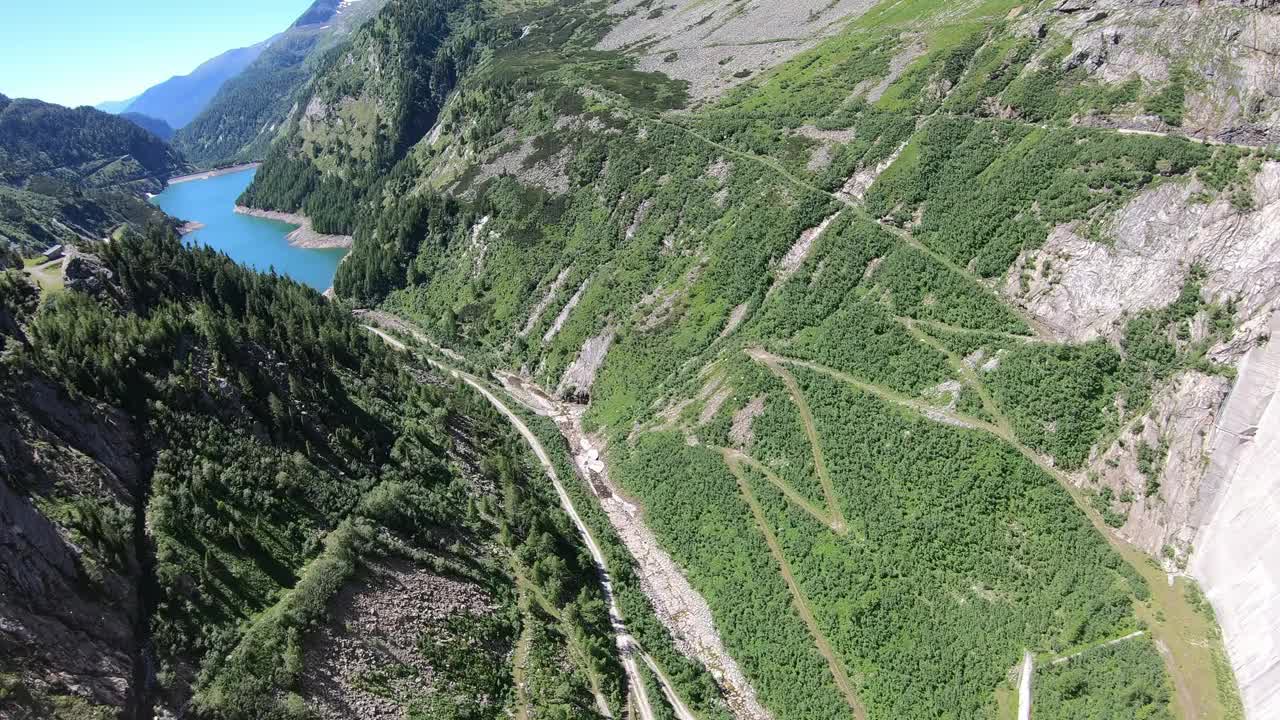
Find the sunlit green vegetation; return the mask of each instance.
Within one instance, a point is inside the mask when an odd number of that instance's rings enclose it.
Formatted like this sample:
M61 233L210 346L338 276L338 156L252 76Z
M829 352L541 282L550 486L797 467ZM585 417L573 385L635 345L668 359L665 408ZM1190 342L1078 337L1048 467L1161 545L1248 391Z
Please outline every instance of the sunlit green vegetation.
M756 474L750 480L825 631L848 665L865 679L860 692L872 716L925 717L960 707L966 717L991 711L992 690L1026 647L1056 651L1108 637L1135 626L1129 602L1142 582L1106 546L1049 477L1017 453L988 436L907 417L847 385L809 371L796 371L822 436L823 451L850 529L843 535L820 525ZM623 457L620 476L647 501L651 525L690 568L691 576L728 617L767 607L751 595L719 596L713 591L720 578L753 573L743 585L764 588L771 582L746 565L729 573L721 526L712 532L705 514L709 507L751 523L718 457L704 448L688 448L677 435L648 435ZM789 429L760 442L761 460L781 467L812 498L820 497L812 473L785 469L807 467L811 451L802 434ZM731 649L753 658L761 642L787 643L790 655L813 644L800 628L786 634L756 632ZM786 397L780 385L755 372L734 379L740 401L760 393ZM760 669L760 688L768 700L773 689ZM766 416L755 426L762 435L775 425ZM661 479L679 471L686 481L674 484Z
M369 561L392 556L475 585L498 600L493 616L455 616L448 627L462 645L422 645L423 661L436 667L437 679L412 700L433 717L484 718L513 702L509 651L518 633L516 575L524 576L553 619L540 652L561 658L561 678L536 700L562 717L593 717L593 687L618 708L624 695L607 613L589 558L545 483L531 483L523 447L511 441L505 422L483 402L438 380L426 384L353 320L345 306L326 302L314 291L287 278L254 273L207 249L183 249L177 238L159 230L145 237L129 235L97 249L121 287L98 300L74 291L51 297L37 310L11 269L0 283L1 329L14 349L3 368L7 382L36 378L56 383L81 402L119 406L146 436L151 472L144 506L107 505L83 495L41 497L38 505L104 562L101 570L156 588L148 638L157 661L160 703L193 704L209 718L301 718L303 654L310 633L330 620L329 599ZM132 562L135 522L145 522L156 558L146 578ZM469 638L483 639L489 655L477 655ZM114 295L131 299L127 310L112 304Z
M1088 650L1078 656L1058 664L1043 665L1037 668L1033 685L1033 710L1035 717L1053 720L1109 720L1113 718L1140 718L1152 720L1171 720L1170 704L1171 688L1163 672L1161 655L1148 637L1143 636Z
M598 16L574 4L552 21L538 8L504 19L487 59L462 76L438 113L437 133L397 156L351 220L358 243L335 283L340 295L401 313L468 357L527 372L551 390L590 338L612 333L613 344L591 389L586 424L608 438L614 476L645 509L645 518L711 605L725 642L778 718L845 716L862 705L870 717L981 717L995 712L995 691L1026 649L1055 654L1132 631L1149 590L1135 569L1094 530L1048 467L1073 468L1149 404L1153 387L1185 369L1223 372L1205 359L1208 338L1190 335L1192 318L1203 311L1218 338L1230 329L1231 308L1204 302L1195 275L1174 305L1124 318L1114 340L1072 345L1045 342L997 290L1012 263L1063 224L1104 243L1110 217L1137 194L1165 183L1202 181L1209 196L1246 191L1254 161L1244 152L1181 140L1067 126L1072 117L1125 112L1156 102L1171 118L1180 103L1135 79L1104 86L1065 64L1056 39L1029 38L1004 22L1015 3L987 2L955 8L929 0L881 4L843 34L692 112L671 113L683 88L628 67L618 55L586 52L602 30ZM828 505L816 460L786 387L743 352L751 348L786 358L812 408L837 502ZM757 396L766 396L746 451L776 478L742 464L739 477L717 448L735 443L735 413ZM358 153L294 154L316 174L351 175ZM1098 524L1125 522L1106 497ZM796 240L826 222L826 229L803 254ZM997 358L988 369L961 367L963 357ZM508 42L516 25L534 28L521 43ZM783 577L781 556L794 571L796 592Z

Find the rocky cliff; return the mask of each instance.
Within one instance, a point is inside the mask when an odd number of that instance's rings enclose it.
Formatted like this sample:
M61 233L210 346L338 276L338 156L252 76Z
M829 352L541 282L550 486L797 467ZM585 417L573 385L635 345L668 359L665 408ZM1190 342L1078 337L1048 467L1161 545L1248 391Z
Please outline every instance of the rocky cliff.
M1167 84L1185 97L1185 109L1175 113L1162 113L1160 108L1150 104L1125 111L1094 113L1080 121L1143 130L1176 130L1197 137L1261 145L1280 141L1280 74L1280 15L1274 0L1221 0L1202 2L1191 0L1063 0L1048 17L1036 16L1035 22L1046 22L1071 45L1062 62L1085 70L1089 77L1103 82L1121 84L1136 76L1146 83Z
M1208 199L1201 182L1167 183L1135 197L1111 218L1100 241L1086 239L1072 226L1058 226L1041 249L1026 254L1009 270L1004 291L1045 327L1063 339L1079 342L1099 337L1117 339L1123 322L1138 313L1172 303L1191 272L1203 274L1202 294L1208 299L1230 304L1233 309L1231 337L1208 350L1210 359L1233 366L1270 334L1269 322L1280 298L1280 163L1265 161L1245 183L1245 197ZM1213 506L1219 488L1205 480L1205 461L1211 450L1211 435L1231 386L1227 381L1192 372L1180 376L1159 389L1150 412L1133 432L1126 432L1107 448L1098 448L1088 470L1120 495L1137 496L1121 533L1148 552L1167 561L1171 570L1185 567L1207 507ZM1139 446L1166 448L1158 467L1143 474L1138 467ZM1160 492L1148 497L1143 491L1152 472L1158 475ZM1025 272L1031 281L1021 284ZM1200 318L1202 329L1210 321Z
M1227 641L1227 648L1250 718L1280 717L1280 535L1276 531L1276 520L1280 515L1280 477L1275 464L1280 455L1280 344L1271 340L1251 349L1240 364L1236 383L1220 413L1208 443L1208 466L1203 479L1198 521L1200 527L1190 565L1191 574L1200 580L1215 609ZM1268 338L1280 332L1280 315L1273 315L1268 326Z
M1124 517L1117 533L1161 561L1171 573L1188 572L1203 583L1218 614L1250 719L1275 715L1280 648L1270 643L1277 572L1263 538L1274 534L1274 510L1266 499L1272 491L1268 458L1275 428L1265 422L1276 379L1271 339L1280 291L1280 163L1255 160L1236 191L1212 198L1201 181L1165 183L1135 197L1108 220L1098 241L1084 238L1080 227L1058 226L1041 249L1024 254L1007 275L1004 291L1057 337L1078 342L1100 337L1116 339L1127 318L1171 302L1192 272L1203 276L1202 295L1232 307L1230 336L1208 350L1208 358L1236 369L1234 382L1194 371L1180 375L1158 388L1148 413L1106 447L1099 447L1077 482L1083 488L1108 487L1122 502ZM1153 465L1140 456L1158 447ZM1201 330L1211 321L1201 316Z
M42 377L8 377L0 399L0 568L0 685L0 710L18 713L24 707L44 717L114 717L121 708L131 713L141 707L138 693L145 676L141 546L137 543L145 472L137 431L129 418L110 408L77 402Z

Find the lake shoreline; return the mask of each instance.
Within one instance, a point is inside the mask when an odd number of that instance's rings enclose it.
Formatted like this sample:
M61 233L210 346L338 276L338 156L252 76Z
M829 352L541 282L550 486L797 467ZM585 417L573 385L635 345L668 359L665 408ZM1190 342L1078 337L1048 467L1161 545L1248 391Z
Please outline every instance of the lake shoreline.
M266 215L276 222L264 222L252 216L265 213L236 212L237 200L252 182L258 169L250 168L234 172L222 172L204 182L185 182L169 186L164 191L152 198L152 202L171 217L180 219L173 222L174 227L183 231L183 245L203 246L225 254L233 260L262 272L274 271L279 275L288 276L320 292L332 286L338 265L346 250L321 249L315 250L300 246L314 243L299 243L298 238L307 234L296 232L305 224L302 218L289 215ZM321 247L331 247L336 243L328 238ZM346 245L340 238L336 244Z
M312 220L303 214L264 210L236 205L233 211L239 214L293 224L299 226L286 236L286 240L294 247L310 249L350 249L353 244L353 237L348 235L333 235L320 233L312 229Z
M212 170L181 176L174 177L167 180L166 186L192 181L203 180L239 172L246 170L258 168L261 164L260 162L254 162L229 167Z
M322 296L329 300L333 300L337 298L335 284L331 284L322 294ZM338 264L338 269L350 257L351 253L349 252L343 255ZM337 271L335 268L335 283Z

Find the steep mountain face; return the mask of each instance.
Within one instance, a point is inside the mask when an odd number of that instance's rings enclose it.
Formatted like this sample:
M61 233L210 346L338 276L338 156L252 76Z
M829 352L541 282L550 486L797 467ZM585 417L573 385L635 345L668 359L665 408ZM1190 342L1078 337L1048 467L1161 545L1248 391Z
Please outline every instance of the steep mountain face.
M0 485L0 514L4 515L3 552L5 563L3 614L8 624L1 640L7 656L2 670L5 710L11 714L22 709L39 716L111 717L117 709L133 715L138 700L133 694L141 635L142 602L138 582L142 560L132 540L131 517L143 497L142 449L136 427L125 414L93 403L78 402L61 388L41 377L30 377L6 386L2 419L5 481ZM77 690L57 701L51 696Z
M317 0L289 29L272 39L267 47L237 75L228 78L202 111L176 133L174 143L192 162L204 167L263 158L280 125L295 105L297 92L312 77L328 52L345 39L384 4L386 0L361 0L357 1Z
M439 375L403 360L355 323L347 309L288 279L249 272L210 250L189 250L159 231L147 237L127 234L68 266L68 290L39 304L17 270L0 271L0 583L0 712L13 718L296 718L491 717L517 708L528 717L592 718L621 712L621 669L612 653L608 613L588 555L545 483L535 482L507 427L480 398L457 391Z
M187 75L176 76L148 89L128 103L121 112L141 114L162 120L174 129L179 129L191 122L211 101L226 81L238 75L258 58L271 43L270 39L249 47L233 49L203 63Z
M273 146L264 170L239 201L246 206L306 213L320 232L347 234L354 229L362 196L429 132L459 76L479 58L479 50L494 31L484 29L480 9L467 3L445 0L429 3L392 3L326 62L329 69L306 86L284 128L288 139Z
M1009 677L1027 649L1036 654L1034 717L1272 717L1278 652L1263 641L1276 562L1267 554L1261 509L1233 545L1229 510L1276 489L1233 459L1257 457L1273 440L1231 435L1224 399L1266 427L1267 378L1238 385L1242 359L1266 345L1280 289L1276 268L1276 68L1280 16L1271 2L990 2L965 4L877 2L496 5L443 29L467 33L481 62L458 62L433 43L432 84L377 44L413 6L422 19L463 12L445 3L395 1L334 57L299 103L246 199L256 205L324 214L357 240L335 283L339 295L410 318L441 343L493 367L510 368L575 407L614 481L708 603L718 630L771 717L981 717L1011 710ZM396 108L415 106L431 131L401 133ZM1131 644L1092 652L1116 636ZM1208 559L1237 556L1233 570Z
M1137 108L1130 107L1097 114L1088 121L1124 128L1159 130L1177 126L1193 136L1261 146L1278 142L1280 80L1276 80L1277 50L1280 45L1280 19L1271 0L1214 0L1210 2L1128 2L1105 0L1058 3L1055 28L1070 45L1068 63L1080 66L1086 76L1106 83L1121 84L1136 75L1149 83L1168 82L1168 91Z
M119 116L146 130L162 140L168 141L173 137L174 130L170 125L163 120L136 112L122 112Z
M84 107L71 109L34 100L0 98L0 237L28 254L71 238L100 239L122 224L142 228L152 222L167 223L165 216L145 201L142 194L159 192L168 178L188 168L182 157L159 138L126 119Z

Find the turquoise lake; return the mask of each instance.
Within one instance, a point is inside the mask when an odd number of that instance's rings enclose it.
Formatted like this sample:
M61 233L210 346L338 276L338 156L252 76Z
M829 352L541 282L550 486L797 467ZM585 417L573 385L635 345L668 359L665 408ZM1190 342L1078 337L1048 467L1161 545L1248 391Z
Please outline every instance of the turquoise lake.
M275 271L322 291L331 286L339 263L348 250L342 249L306 249L291 246L285 238L296 226L288 223L246 216L234 212L235 201L253 179L256 168L202 180L194 180L171 185L151 200L168 214L181 220L201 222L205 227L183 237L185 243L195 245L205 245L225 253L235 261L263 271L274 267Z

